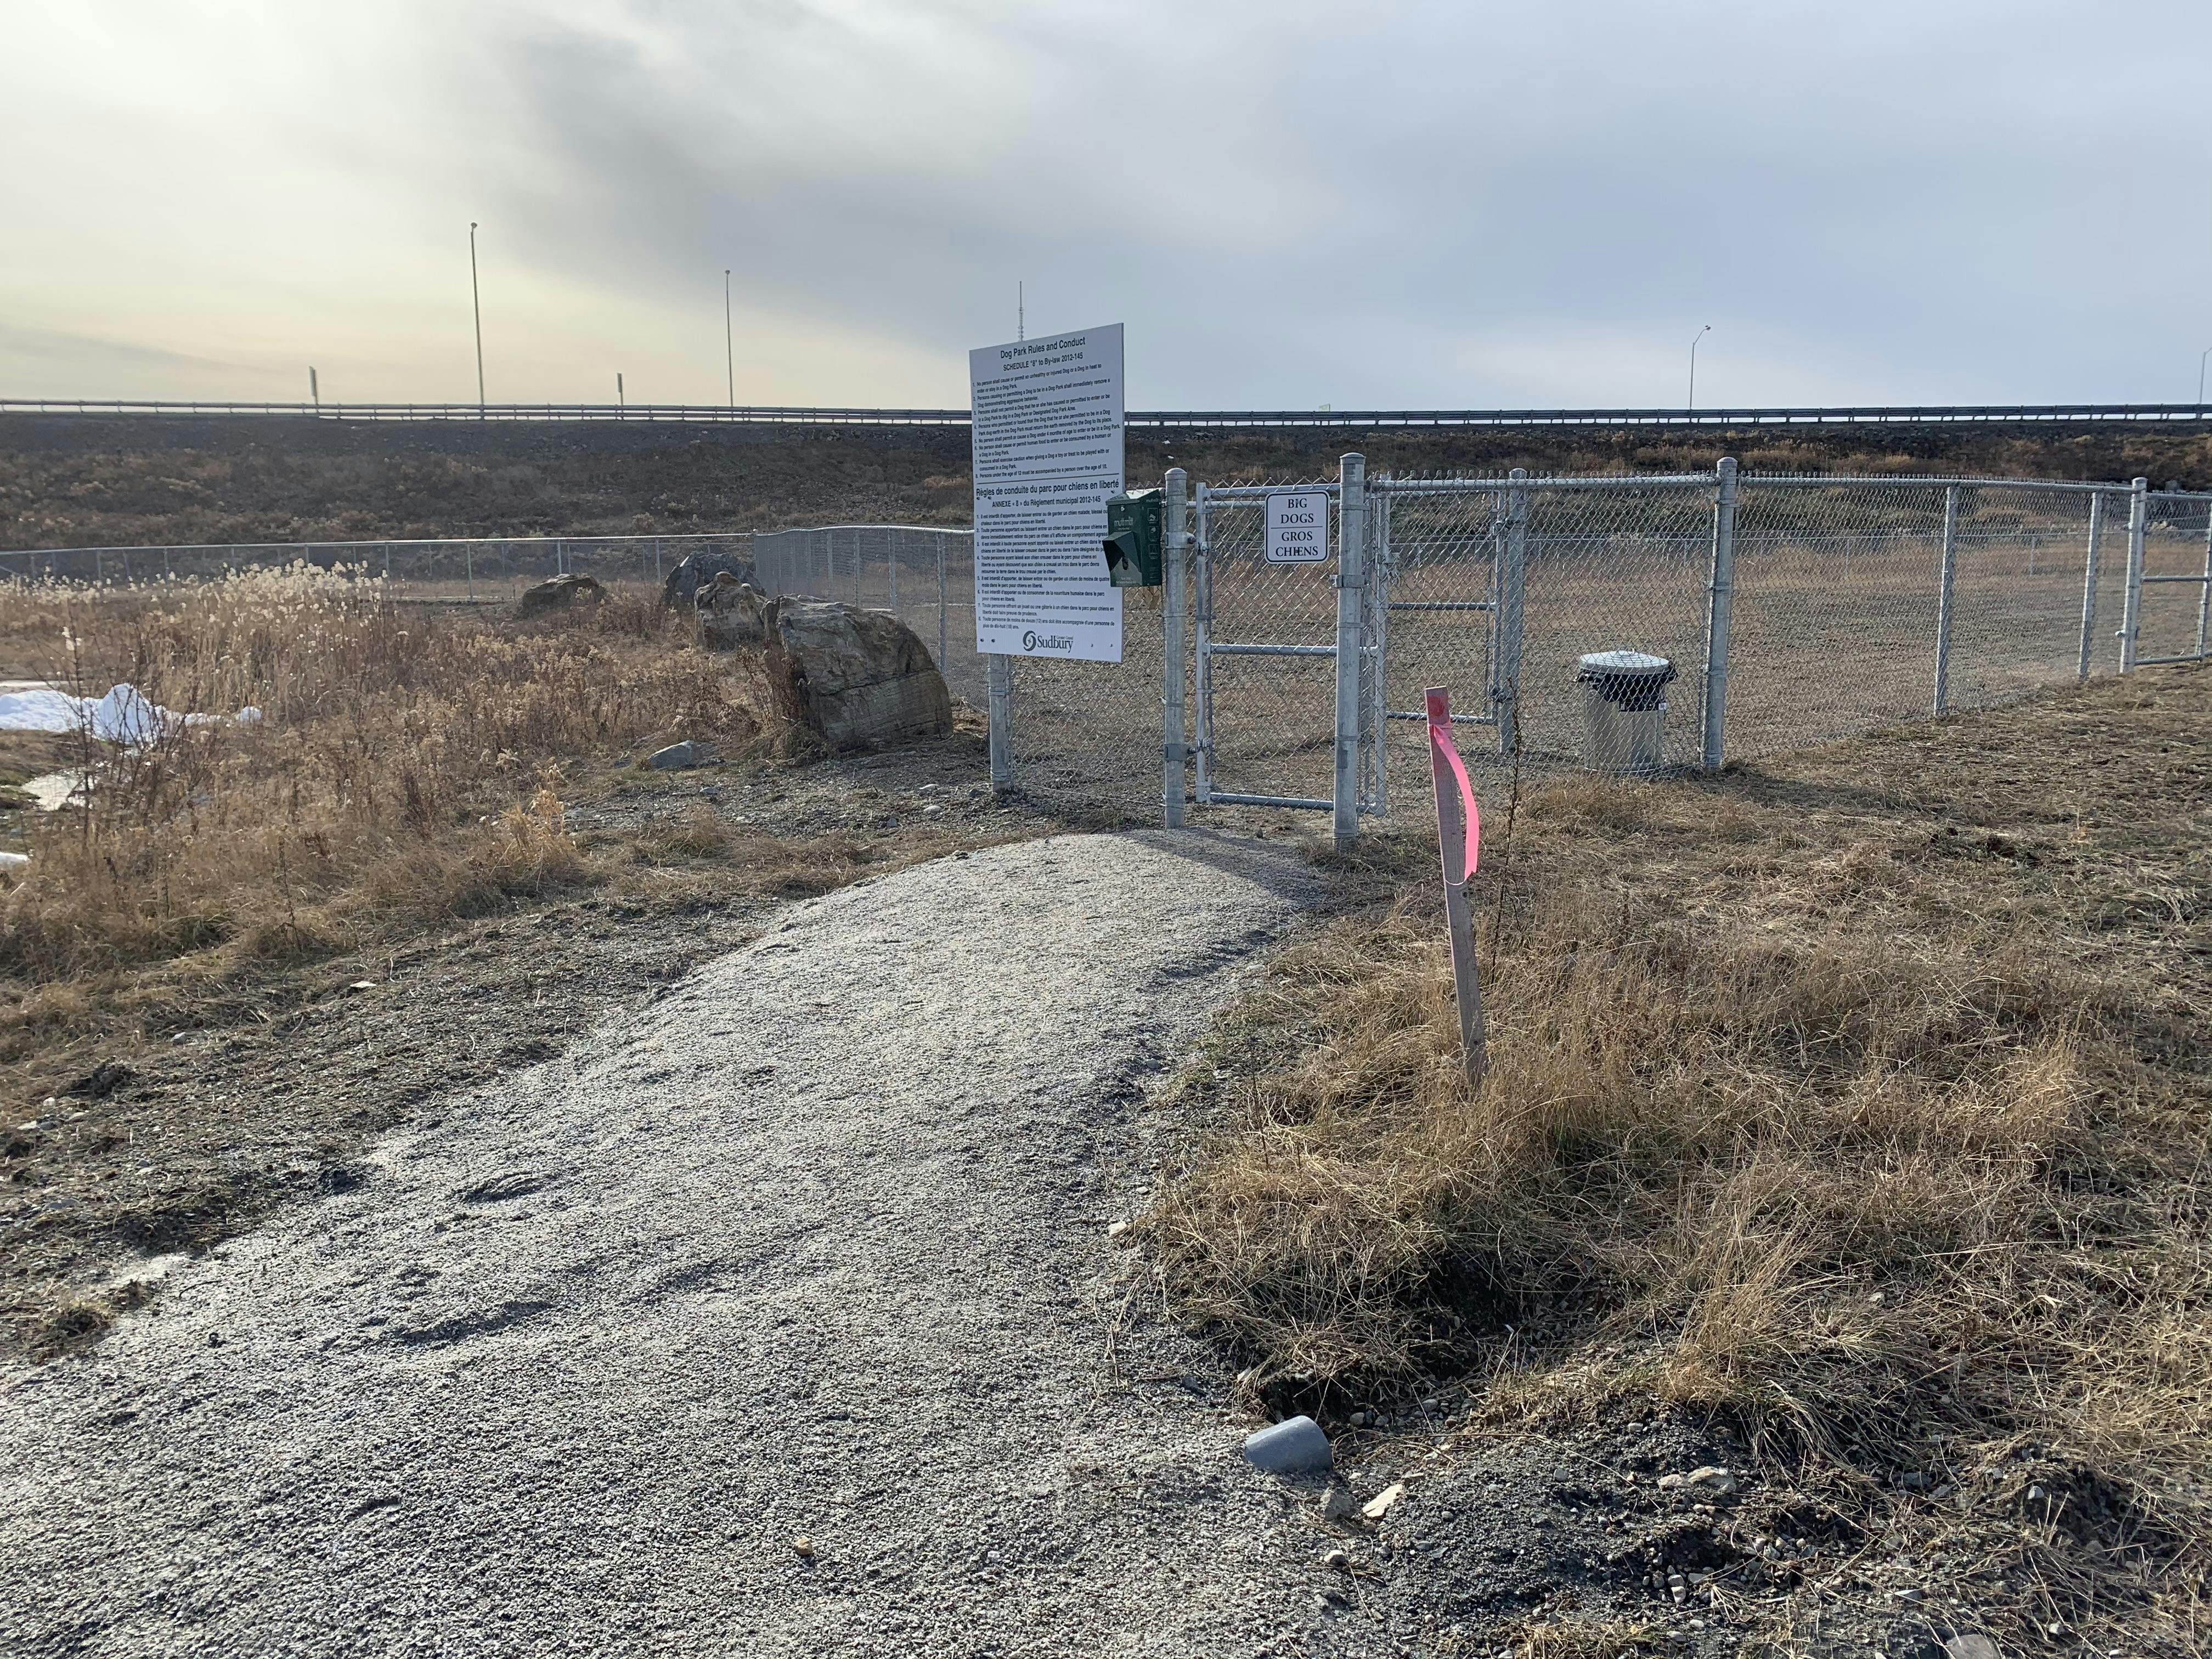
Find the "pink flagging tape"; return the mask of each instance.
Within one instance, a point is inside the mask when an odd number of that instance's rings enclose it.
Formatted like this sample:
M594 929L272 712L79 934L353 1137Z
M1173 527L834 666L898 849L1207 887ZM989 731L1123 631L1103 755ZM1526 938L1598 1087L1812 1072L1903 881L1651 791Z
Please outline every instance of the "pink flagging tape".
M1465 836L1464 860L1461 878L1474 875L1478 866L1480 829L1479 807L1468 772L1451 738L1448 692L1431 689L1426 696L1428 732L1436 757L1443 761L1455 778L1461 799Z

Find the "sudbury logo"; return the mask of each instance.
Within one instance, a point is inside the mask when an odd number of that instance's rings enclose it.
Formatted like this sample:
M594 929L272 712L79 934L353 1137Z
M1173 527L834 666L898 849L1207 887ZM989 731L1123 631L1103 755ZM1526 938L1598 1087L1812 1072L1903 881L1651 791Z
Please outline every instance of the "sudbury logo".
M1040 635L1033 630L1027 630L1022 637L1024 651L1064 651L1073 648L1073 636L1059 635Z

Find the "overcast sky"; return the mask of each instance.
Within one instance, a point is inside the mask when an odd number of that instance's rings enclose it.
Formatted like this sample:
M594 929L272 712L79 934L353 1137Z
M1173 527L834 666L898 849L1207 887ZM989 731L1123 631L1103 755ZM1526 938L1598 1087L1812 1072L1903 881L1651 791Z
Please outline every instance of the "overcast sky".
M620 370L633 403L725 400L723 269L732 269L736 396L746 403L964 405L966 349L1014 337L1016 282L1026 282L1030 332L1126 322L1131 408L1681 404L1698 331L1699 404L2191 399L2212 326L2212 12L2206 0L1553 0L1346 5L1295 0L556 0L508 5L484 0L0 0L0 396L304 398L313 363L326 399L474 400L467 225L478 220L487 389L491 400L611 401Z

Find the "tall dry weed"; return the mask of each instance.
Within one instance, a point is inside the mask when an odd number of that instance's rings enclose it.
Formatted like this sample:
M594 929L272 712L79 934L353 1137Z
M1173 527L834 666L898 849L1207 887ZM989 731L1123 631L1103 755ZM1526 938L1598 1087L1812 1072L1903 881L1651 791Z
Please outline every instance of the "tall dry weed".
M400 607L379 580L303 566L133 591L45 586L9 594L6 631L55 641L52 678L83 696L127 682L167 708L223 716L207 724L174 726L135 748L81 738L80 763L94 781L87 802L36 824L28 872L0 900L0 972L40 981L223 945L244 958L298 958L397 921L459 914L580 878L585 866L562 830L557 793L563 763L679 728L740 746L758 733L762 690L741 664L692 651L618 605L573 626L521 633ZM228 718L250 706L262 716L249 725Z

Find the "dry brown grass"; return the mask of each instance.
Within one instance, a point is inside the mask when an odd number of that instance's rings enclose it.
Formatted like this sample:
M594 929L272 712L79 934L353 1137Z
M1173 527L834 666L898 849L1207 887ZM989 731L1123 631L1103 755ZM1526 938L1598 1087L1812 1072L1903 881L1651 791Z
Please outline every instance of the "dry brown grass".
M1489 1080L1473 1091L1461 1069L1431 877L1384 914L1342 921L1291 955L1193 1083L1228 1115L1154 1217L1169 1281L1257 1365L1256 1382L1321 1406L1448 1372L1489 1374L1492 1411L1588 1411L1617 1392L1646 1393L1741 1419L1765 1454L1839 1501L1938 1455L1962 1476L2026 1446L2079 1467L2124 1516L2129 1547L2170 1591L2195 1579L2212 1544L2212 1321L2207 1321L2208 1073L2200 956L2212 878L2202 853L2209 782L2188 755L2212 680L2175 678L2138 718L2116 688L1983 724L1937 727L1921 747L1850 746L1782 775L1683 790L1572 783L1527 802L1511 848L1492 848L1484 957L1491 1035ZM2094 755L2137 767L2146 799L2080 811L2069 778ZM2100 696L2136 741L2047 751Z
M94 696L122 681L171 709L227 713L252 705L264 719L180 727L138 749L99 743L88 733L64 745L95 781L89 804L36 822L29 870L0 898L0 973L33 986L217 949L232 963L293 960L586 878L587 870L562 825L563 765L679 728L740 750L760 733L758 687L741 666L680 647L644 603L619 596L578 623L526 632L399 608L380 582L304 568L153 590L103 590L64 586L10 590L4 628L20 641L46 641L56 683Z

